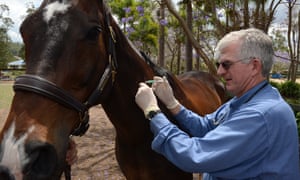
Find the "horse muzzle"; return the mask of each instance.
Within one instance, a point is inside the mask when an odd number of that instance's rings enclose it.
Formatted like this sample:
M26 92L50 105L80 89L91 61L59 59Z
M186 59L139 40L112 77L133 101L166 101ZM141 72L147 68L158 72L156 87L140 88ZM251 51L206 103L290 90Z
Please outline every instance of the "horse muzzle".
M15 176L13 175L9 169L10 168L8 168L5 166L0 165L0 179L3 180L15 180Z
M27 157L27 161L22 165L23 167L22 174L23 172L23 179L25 180L30 179L30 180L34 179L38 180L51 179L55 179L55 173L57 168L58 160L57 154L54 147L51 145L47 143L36 141L32 141L25 144L25 152Z

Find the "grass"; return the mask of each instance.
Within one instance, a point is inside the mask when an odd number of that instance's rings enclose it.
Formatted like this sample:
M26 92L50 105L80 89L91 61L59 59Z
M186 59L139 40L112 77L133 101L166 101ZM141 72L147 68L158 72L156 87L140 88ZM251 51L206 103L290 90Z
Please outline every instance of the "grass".
M14 93L12 87L12 83L8 82L1 82L0 85L0 109L8 109L10 106Z

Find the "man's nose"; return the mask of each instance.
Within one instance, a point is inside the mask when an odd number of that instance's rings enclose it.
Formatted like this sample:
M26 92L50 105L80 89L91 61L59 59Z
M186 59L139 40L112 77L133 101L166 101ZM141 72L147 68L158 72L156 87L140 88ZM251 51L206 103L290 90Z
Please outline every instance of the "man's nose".
M217 75L219 76L223 76L221 75L225 74L226 70L225 72L225 69L220 66L218 67L217 68Z

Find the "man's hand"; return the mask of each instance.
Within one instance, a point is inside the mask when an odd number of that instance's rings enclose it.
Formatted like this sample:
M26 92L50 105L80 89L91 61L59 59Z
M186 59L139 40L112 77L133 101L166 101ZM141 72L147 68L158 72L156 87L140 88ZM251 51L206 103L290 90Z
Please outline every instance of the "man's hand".
M170 86L168 81L165 76L163 78L156 76L154 76L154 82L152 86L153 91L154 91L157 96L167 107L167 108L171 110L175 108L180 104L174 96L172 88Z
M159 110L159 107L158 107L156 98L152 90L149 86L144 83L139 83L140 86L136 94L135 99L136 103L143 111L146 118L150 111L155 111Z
M78 158L77 155L77 151L76 144L74 140L70 138L69 142L69 146L66 154L66 160L69 165L72 165L76 163L74 162L76 162Z

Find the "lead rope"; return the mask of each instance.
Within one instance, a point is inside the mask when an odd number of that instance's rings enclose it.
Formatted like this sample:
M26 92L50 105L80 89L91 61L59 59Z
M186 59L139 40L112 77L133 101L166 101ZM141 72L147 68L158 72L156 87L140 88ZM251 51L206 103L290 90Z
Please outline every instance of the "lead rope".
M71 180L71 165L68 164L65 169L64 171L65 179L66 180Z
M63 172L64 172L65 180L71 180L71 165L67 162L66 161L66 166ZM70 144L69 142L68 149L70 148Z

